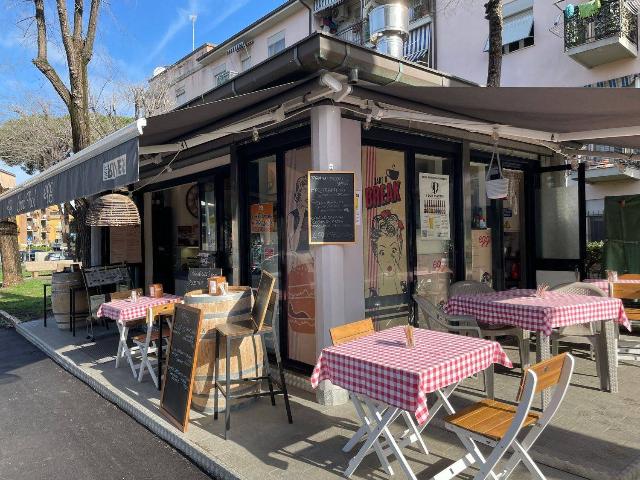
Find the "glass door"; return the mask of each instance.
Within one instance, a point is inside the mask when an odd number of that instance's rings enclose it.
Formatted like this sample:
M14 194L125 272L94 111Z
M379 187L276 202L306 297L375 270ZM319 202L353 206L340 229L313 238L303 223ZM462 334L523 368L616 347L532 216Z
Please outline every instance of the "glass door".
M558 165L549 165L538 169L535 193L536 227L536 283L546 283L552 286L562 283L575 281L585 277L584 264L586 253L586 223L585 176L584 164L580 164L576 181L571 176L571 166L562 163Z

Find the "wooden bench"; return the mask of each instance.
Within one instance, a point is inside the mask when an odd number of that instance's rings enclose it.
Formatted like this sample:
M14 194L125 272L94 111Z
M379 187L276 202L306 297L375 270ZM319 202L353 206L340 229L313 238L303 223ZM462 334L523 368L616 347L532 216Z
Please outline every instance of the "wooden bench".
M42 261L24 262L24 267L27 272L31 273L33 278L37 278L41 273L48 272L59 272L63 271L65 267L68 267L75 263L79 263L72 260L55 260L53 261Z

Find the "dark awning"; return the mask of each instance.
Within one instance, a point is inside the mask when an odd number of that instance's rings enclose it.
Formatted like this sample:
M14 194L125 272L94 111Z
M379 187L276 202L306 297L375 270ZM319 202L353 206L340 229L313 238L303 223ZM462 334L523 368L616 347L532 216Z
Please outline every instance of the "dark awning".
M137 181L139 168L138 137L145 120L140 120L118 131L39 174L17 187L0 196L0 219L44 208L54 204L59 204L75 199L114 189Z
M440 89L403 86L360 86L353 93L358 96L437 116L447 117L451 120L449 126L487 134L493 126L502 126L498 131L505 132L505 136L519 137L523 140L542 140L556 143L573 142L602 144L621 147L640 148L640 89L627 88L611 89L514 87L490 88L464 88L450 87L445 90Z
M145 149L156 146L163 152L166 143L174 141L182 141L193 132L198 132L205 127L258 105L268 108L265 102L280 103L299 91L295 88L306 82L298 81L193 107L186 108L139 120L110 135L28 180L14 189L0 195L0 219L44 208L49 206L119 188L137 182L139 178L139 155L145 153Z

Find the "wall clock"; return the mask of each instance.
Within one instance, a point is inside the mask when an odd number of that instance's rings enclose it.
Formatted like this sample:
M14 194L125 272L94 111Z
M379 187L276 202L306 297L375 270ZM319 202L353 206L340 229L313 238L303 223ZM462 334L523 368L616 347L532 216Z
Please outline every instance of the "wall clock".
M191 186L187 192L186 197L186 207L193 217L198 218L199 208L198 210L199 195L198 184Z

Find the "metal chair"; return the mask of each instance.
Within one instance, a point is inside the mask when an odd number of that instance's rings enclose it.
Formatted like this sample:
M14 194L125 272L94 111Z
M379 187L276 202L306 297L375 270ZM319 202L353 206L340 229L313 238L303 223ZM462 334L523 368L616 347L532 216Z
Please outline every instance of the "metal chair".
M450 297L462 295L475 295L496 292L490 285L476 281L470 280L466 280L464 281L459 281L452 284L449 288L449 295Z
M278 295L274 290L276 280L273 276L263 270L255 302L251 314L251 318L248 322L226 323L221 324L216 327L216 356L214 370L214 379L219 378L220 343L221 337L225 339L226 365L225 383L215 381L214 406L214 420L218 419L218 396L220 392L225 398L225 429L224 438L227 439L227 433L230 428L230 422L231 404L233 399L258 397L270 395L272 406L275 406L275 394L283 394L288 421L292 424L292 418L288 394L279 349L277 334L273 327L264 323L268 313L269 313L273 321ZM248 378L231 379L230 367L231 363L231 342L241 340L248 337L259 338L264 354L264 375ZM269 392L258 391L241 395L232 395L230 390L231 384L255 382L259 388L263 380L267 380ZM274 335L273 345L276 355L276 361L279 374L279 380L273 376L270 369L265 338L268 335ZM261 304L260 299L266 297L268 300L266 304ZM279 386L280 390L274 390L274 383Z
M529 332L524 330L520 327L484 324L478 321L476 325L481 329L483 338L488 338L494 341L499 337L503 336L512 337L516 339L520 357L520 364L523 371L529 365L530 341L530 337ZM496 292L493 288L485 283L469 280L456 282L449 287L449 297L465 295L477 295Z
M445 428L456 433L469 453L444 471L434 477L440 480L454 478L471 465L477 463L480 467L479 472L474 476L474 480L483 480L487 478L507 479L522 461L533 477L542 480L546 479L528 452L553 418L562 403L569 386L575 362L570 354L564 353L527 368L523 375L517 397L518 403L517 407L504 403L491 400L484 400L445 418ZM531 411L532 401L537 393L555 387L549 407L541 414ZM510 449L514 452L498 472L494 472L494 468ZM494 448L486 459L478 448L476 442ZM523 428L531 428L521 441L516 438Z

